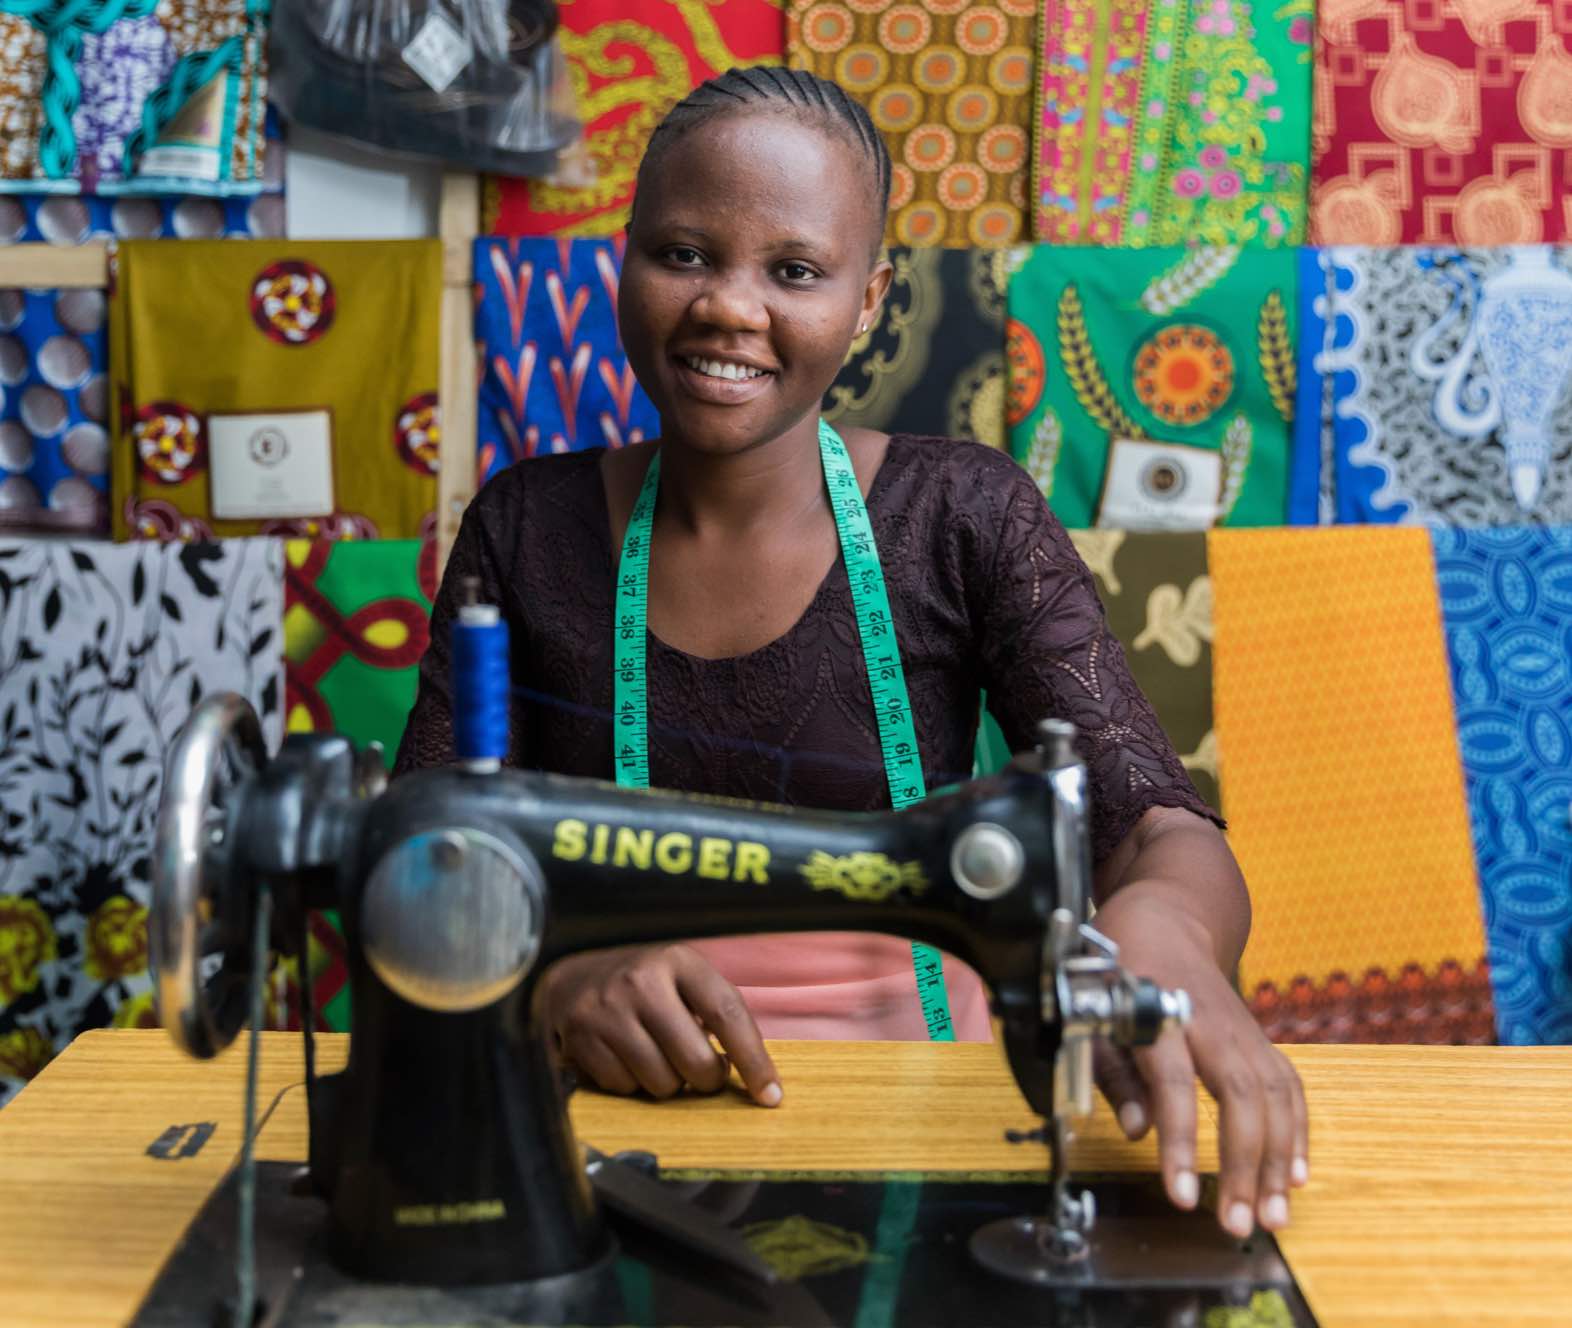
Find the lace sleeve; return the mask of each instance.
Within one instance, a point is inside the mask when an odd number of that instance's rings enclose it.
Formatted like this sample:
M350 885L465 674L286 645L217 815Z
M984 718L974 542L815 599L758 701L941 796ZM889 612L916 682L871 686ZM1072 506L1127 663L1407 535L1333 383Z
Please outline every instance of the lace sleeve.
M418 690L396 756L393 777L414 769L451 764L456 758L452 721L452 698L450 682L450 633L465 578L477 577L481 601L498 604L510 628L512 651L517 654L523 634L523 622L505 587L502 533L515 525L500 479L470 503L452 548L433 609L428 647L420 663ZM521 729L516 705L510 714L509 764L519 764Z
M1154 806L1184 807L1222 827L1223 822L1197 794L1152 708L1131 675L1122 647L1109 628L1090 573L1028 476L1021 472L1011 480L1015 490L1005 508L982 616L981 660L989 707L1014 752L1036 744L1035 723L1046 717L1066 718L1077 726L1081 754L1087 762L1092 801L1092 850L1095 864L1108 857L1144 812Z

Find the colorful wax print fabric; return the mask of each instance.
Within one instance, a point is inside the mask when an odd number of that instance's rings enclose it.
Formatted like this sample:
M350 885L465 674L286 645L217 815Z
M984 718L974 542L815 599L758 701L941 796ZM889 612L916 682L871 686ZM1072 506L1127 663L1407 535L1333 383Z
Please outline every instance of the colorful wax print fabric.
M1285 513L1289 443L1296 388L1295 332L1297 267L1293 251L1255 248L1121 250L1038 246L1008 285L1007 412L1013 454L1030 470L1061 521L1070 528L1203 529L1212 526L1281 524Z
M1572 9L1562 0L1324 0L1318 7L1311 239L1318 244L1389 245L1403 243L1480 246L1560 241L1572 232Z
M1325 359L1330 301L1325 252L1310 246L1299 249L1298 379L1291 450L1287 518L1290 524L1329 524L1335 521L1332 386Z
M789 64L835 81L866 106L893 159L887 238L892 245L998 247L1019 244L1028 234L1026 188L1032 101L1032 54L1036 0L998 0L997 4L928 0L921 4L871 0L790 0L787 42Z
M422 538L434 519L440 441L438 335L442 274L439 241L361 242L214 241L127 242L120 249L117 284L111 299L111 375L115 397L111 458L113 530L117 538L189 538L257 533L329 538ZM194 354L200 346L222 346L223 355Z
M1572 529L1479 530L1435 530L1432 536L1474 844L1483 896L1498 1029L1502 1043L1572 1043L1572 666Z
M1004 333L1006 312L1005 293L1012 272L1026 260L1027 248L960 250L894 247L886 254L895 269L886 300L868 332L860 336L825 399L824 416L840 426L858 426L893 432L970 438L999 448L1006 447Z
M85 289L0 289L0 529L109 534L109 460L106 298L103 290ZM97 236L248 234L257 226L283 229L283 195L271 194L249 199L176 199L0 196L0 245L12 242L80 243Z
M672 107L708 78L736 66L783 63L785 29L781 0L562 0L557 37L568 67L586 139L580 152L566 154L557 175L550 180L490 178L485 182L485 231L507 235L613 235L625 228L636 172L652 130Z
M1484 1042L1494 1038L1483 926L1430 541L1422 530L1354 527L1211 532L1207 557L1214 593L1214 709L1229 838L1250 889L1254 924L1239 970L1241 991L1274 1039L1298 1041Z
M154 1023L147 932L153 837L167 759L193 708L204 696L232 690L257 710L269 751L281 741L283 686L280 651L284 551L277 540L257 539L175 547L0 538L0 1102L14 1092L80 1031L105 1025L134 1026Z
M1309 169L1312 8L1310 0L1258 3L1242 0L1042 0L1039 125L1034 167L1035 236L1051 243L1137 247L1194 243L1292 245L1304 240Z
M99 193L163 193L256 194L265 187L266 41L269 0L0 0L0 190Z
M1307 330L1303 367L1320 378L1310 392L1326 392L1329 420L1302 422L1296 442L1295 517L1308 513L1308 492L1321 491L1336 521L1400 522L1467 528L1572 521L1572 248L1529 246L1483 250L1336 247L1320 251L1317 272L1324 327Z
M1211 807L1221 811L1212 697L1212 587L1207 568L1206 535L1202 532L1130 532L1107 530L1070 531L1075 548L1092 572L1111 628L1123 647L1134 679L1151 704L1196 788Z
M478 407L479 485L506 465L535 455L597 446L616 447L659 434L659 416L635 378L617 337L616 298L625 239L481 238L474 247L474 270L476 286L475 337L481 372Z

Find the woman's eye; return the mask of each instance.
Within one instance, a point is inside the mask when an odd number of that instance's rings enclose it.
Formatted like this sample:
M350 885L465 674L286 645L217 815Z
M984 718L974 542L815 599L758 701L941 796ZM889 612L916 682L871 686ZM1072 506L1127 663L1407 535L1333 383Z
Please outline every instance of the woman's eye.
M696 250L687 246L677 246L666 250L666 257L676 265L687 267L696 266L703 261L702 255Z
M805 282L813 279L817 274L813 269L804 264L795 262L789 262L782 265L781 274L787 281L796 283Z

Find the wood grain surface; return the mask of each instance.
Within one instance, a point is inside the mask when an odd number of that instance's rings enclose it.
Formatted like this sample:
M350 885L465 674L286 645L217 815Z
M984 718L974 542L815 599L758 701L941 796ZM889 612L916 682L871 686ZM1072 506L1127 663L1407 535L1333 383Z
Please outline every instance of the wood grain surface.
M1297 1196L1283 1248L1324 1328L1378 1325L1572 1324L1572 1048L1286 1047L1305 1080L1312 1111L1312 1184ZM0 1115L0 1324L111 1325L128 1320L189 1219L237 1154L244 1072L243 1042L212 1063L185 1061L160 1032L108 1031L84 1035ZM655 1151L666 1166L832 1170L1042 1170L1040 1150L1004 1142L1003 1130L1033 1123L995 1047L973 1045L773 1043L786 1092L784 1105L771 1112L734 1094L653 1104L579 1093L571 1108L580 1137L608 1151L634 1146ZM270 1034L263 1039L260 1156L282 1160L304 1157L306 1137L298 1035ZM1151 1141L1129 1145L1101 1106L1076 1145L1075 1165L1088 1169L1151 1169L1156 1163ZM215 1122L211 1141L193 1158L159 1161L145 1151L169 1126ZM1203 1098L1202 1169L1215 1166L1215 1112ZM324 1071L343 1063L345 1039L320 1039Z

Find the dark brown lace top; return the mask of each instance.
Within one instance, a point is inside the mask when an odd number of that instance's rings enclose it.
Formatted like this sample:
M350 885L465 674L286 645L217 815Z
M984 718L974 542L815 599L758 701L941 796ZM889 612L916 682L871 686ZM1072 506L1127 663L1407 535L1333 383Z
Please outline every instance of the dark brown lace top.
M1089 573L1030 478L1008 456L974 443L896 435L866 501L887 582L929 789L969 777L981 691L1013 751L1033 745L1036 721L1053 715L1076 723L1091 774L1094 858L1106 858L1144 811L1155 805L1184 807L1217 821L1193 788L1109 630ZM530 460L503 471L472 501L457 537L433 614L432 642L421 664L418 696L397 756L396 773L454 760L450 715L448 634L461 577L478 576L485 600L499 604L510 625L514 687L509 764L611 780L612 606L615 565L597 450ZM743 657L707 661L648 638L650 782L652 786L823 808L866 811L890 806L845 564L838 559L799 622L777 640Z

